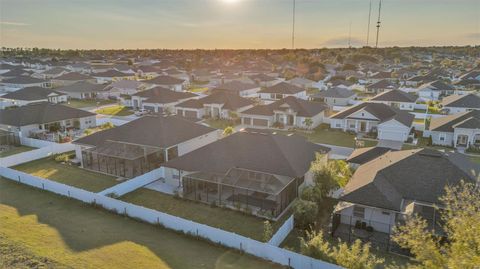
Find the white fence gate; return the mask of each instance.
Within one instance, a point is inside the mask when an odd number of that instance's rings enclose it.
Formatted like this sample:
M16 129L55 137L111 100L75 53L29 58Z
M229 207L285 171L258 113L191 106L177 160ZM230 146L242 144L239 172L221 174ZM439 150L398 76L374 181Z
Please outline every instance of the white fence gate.
M154 210L135 205L102 195L34 176L5 167L0 167L0 175L8 179L65 196L88 203L94 203L103 207L106 209L154 224L160 224L170 229L197 236L225 246L243 251L247 253L276 263L294 268L303 269L337 269L342 267L315 259L266 243L261 242L230 232L174 216Z
M292 214L277 231L272 237L269 241L268 243L275 246L279 246L285 239L293 229L294 227L294 217Z

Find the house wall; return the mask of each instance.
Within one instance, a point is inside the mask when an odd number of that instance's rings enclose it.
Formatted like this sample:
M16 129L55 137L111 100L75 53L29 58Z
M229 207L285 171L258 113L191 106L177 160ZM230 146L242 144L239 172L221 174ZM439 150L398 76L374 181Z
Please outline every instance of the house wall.
M324 102L330 106L347 106L349 105L349 101L353 99L349 98L334 98L326 97L325 99L324 97Z
M312 119L313 124L309 127L306 126L304 122L307 117L301 117L297 116L296 119L295 126L302 128L311 128L311 129L315 128L324 122L324 113L323 111L318 114L312 117L309 118Z
M220 134L218 130L215 130L211 132L206 134L189 140L178 144L178 155L181 156L194 150L214 142L220 138Z
M449 115L461 113L476 109L480 109L480 108L472 108L456 107L451 107L445 106L444 109L448 110L448 113Z
M354 213L354 204L348 204L350 205L335 213L342 215L341 216L341 223L349 225L354 226L357 220L367 223L367 226L372 226L375 231L386 233L390 233L392 229L395 224L396 212L391 210L375 208L361 205L356 205L365 208L364 218L355 217L353 213Z
M468 140L467 143L468 145L472 145L475 141L475 137L479 137L480 135L480 129L474 129L458 128L454 128L453 138L454 146L457 147L457 141L459 135L464 135L468 136Z
M378 139L382 139L398 141L402 141L402 142L407 140L411 128L404 125L395 120L392 120L385 122L378 125Z
M446 132L430 131L432 132L424 133L424 136L428 137L430 134L432 137L432 142L434 145L453 146L453 137L454 139L453 133L447 132Z

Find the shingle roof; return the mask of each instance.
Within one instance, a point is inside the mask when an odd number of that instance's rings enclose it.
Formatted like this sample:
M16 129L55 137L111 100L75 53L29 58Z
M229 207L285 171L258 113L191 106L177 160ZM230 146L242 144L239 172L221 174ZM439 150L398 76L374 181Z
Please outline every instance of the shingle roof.
M442 117L434 118L432 118L430 123L429 128L430 131L453 132L454 130L454 126L459 123L463 122L463 121L472 117L478 119L480 119L480 110L472 110L472 111L455 114Z
M241 97L235 94L223 92L215 92L217 93L212 93L212 94L205 97L199 99L199 101L203 104L223 104L223 109L237 110L237 109L251 105L255 102L251 100L246 98Z
M198 95L188 92L178 92L174 91L158 86L135 94L132 96L137 96L148 99L143 102L152 103L161 103L161 104L177 102L180 100L196 97Z
M443 97L442 103L441 103L443 107L453 107L472 108L476 108L480 109L480 97L474 94L468 94L466 95L451 95L444 98Z
M284 110L288 108L291 109L297 113L297 116L304 117L312 117L319 114L323 111L329 107L324 103L318 102L314 102L300 99L290 96L280 100L279 100L267 105L261 105L253 107L247 110L242 112L242 114L253 115L267 115L269 116L274 115L274 110Z
M355 92L352 91L348 89L341 87L333 87L323 91L322 91L312 96L314 98L349 98L355 95Z
M229 136L184 155L166 163L165 166L186 171L198 171L216 173L225 173L231 168L240 168L279 175L294 177L302 177L309 170L311 162L315 159L315 152L326 153L331 149L306 141L303 137L294 135L290 136L242 132L238 132Z
M105 85L91 83L86 81L79 81L70 85L64 86L56 89L56 91L67 93L78 92L76 93L83 92L99 92L104 90L105 86Z
M73 142L77 144L96 146L103 144L106 140L143 145L164 148L170 147L208 133L215 131L215 129L199 124L197 124L184 118L176 116L145 116L129 122L123 125L96 133L79 139Z
M143 81L143 82L151 84L162 85L174 85L181 84L186 80L176 78L171 76L157 76L157 77L147 80Z
M86 80L91 79L93 78L87 75L76 72L71 72L62 75L58 77L54 78L54 80L60 80L75 81Z
M384 79L377 82L370 84L365 87L368 89L394 89L398 88L394 83L388 80Z
M274 85L270 87L267 87L259 91L261 93L273 93L290 94L294 94L305 91L306 90L302 88L292 84L290 84L286 82L281 82L279 83Z
M131 74L127 74L119 71L117 70L106 70L108 71L100 72L92 74L92 76L97 78L98 77L110 77L108 78L117 77L123 77L132 76Z
M203 104L200 100L196 99L189 99L191 100L187 100L176 105L175 106L175 107L180 108L189 108L198 109L203 108Z
M382 103L378 103L364 102L346 109L335 114L330 117L336 119L343 119L358 111L363 109L379 119L379 123L385 122L389 120L394 119L406 126L411 126L415 116L412 114L392 107Z
M0 96L0 98L16 100L34 101L35 100L43 100L48 98L48 96L52 94L63 95L63 94L50 89L35 86L33 87L28 87L12 92L6 94L2 96Z
M422 84L419 88L420 92L422 90L428 89L442 91L453 91L454 89L454 87L443 82L439 80L435 80L428 83Z
M224 84L220 85L212 90L212 92L219 91L226 91L233 92L237 93L242 91L247 90L258 88L260 87L254 84L241 82L242 81L232 81Z
M340 198L341 200L353 203L400 211L401 209L402 200L406 199L434 203L439 203L438 198L443 195L445 186L458 184L462 180L474 180L480 169L480 167L474 167L465 156L461 156L457 153L443 153L438 151L427 149L417 149L392 152L387 153L362 165L358 168L345 188L344 193Z
M355 149L351 154L346 160L348 162L356 164L363 164L368 162L390 151L394 151L393 149L385 147L381 147L378 146L374 147L368 147Z
M378 94L371 99L371 101L383 101L402 102L415 102L419 98L418 97L412 94L399 90L389 90Z
M258 75L253 75L249 77L251 80L263 82L275 81L276 79L276 78L263 74L256 74Z
M49 123L62 120L86 117L96 115L96 114L86 111L58 104L53 104L45 102L42 102L19 107L17 108L5 110L0 110L0 123L2 124L16 126L23 126L33 124Z
M18 84L27 84L44 83L45 81L45 80L32 77L28 76L17 76L19 77L15 77L3 80L1 83Z

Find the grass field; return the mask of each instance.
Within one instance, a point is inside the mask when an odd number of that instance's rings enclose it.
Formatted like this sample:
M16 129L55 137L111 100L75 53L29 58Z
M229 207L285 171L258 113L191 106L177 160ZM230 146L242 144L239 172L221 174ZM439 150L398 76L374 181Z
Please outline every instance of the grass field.
M472 162L480 165L480 156L478 157L469 157L469 158Z
M83 100L77 99L70 99L66 105L75 108L95 107L98 105L99 106L116 103L116 101L112 100L103 100L87 99Z
M143 188L120 197L121 200L153 209L170 214L229 231L261 241L263 236L263 219L231 210L217 207L212 207L208 205L182 199L177 199L170 195L163 194L159 192ZM283 218L272 224L275 230L286 220ZM288 218L288 213L284 215Z
M111 106L102 108L95 111L98 114L110 115L117 116L126 116L134 114L132 113L134 112L124 106L118 105L114 105L116 106Z
M55 181L80 188L90 191L97 192L103 190L119 183L115 179L115 177L89 171L86 170L73 165L63 164L55 161L51 158L44 158L15 166L13 169L17 170L36 176L49 179Z
M36 148L25 146L14 146L16 147L12 147L5 151L0 152L0 158L6 157L20 153L30 151L35 149Z
M0 268L142 268L171 268L175 269L192 268L228 268L232 269L249 268L281 268L280 266L246 255L198 240L152 225L140 222L92 207L83 203L2 179L0 180Z

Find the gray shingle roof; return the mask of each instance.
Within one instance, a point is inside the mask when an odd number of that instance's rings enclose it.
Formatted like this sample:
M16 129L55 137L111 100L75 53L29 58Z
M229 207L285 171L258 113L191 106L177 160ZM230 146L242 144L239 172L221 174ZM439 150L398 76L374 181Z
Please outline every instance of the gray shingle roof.
M384 154L390 151L395 151L390 148L384 147L380 147L376 146L378 147L368 147L355 149L351 154L346 160L348 162L356 164L363 164L368 162L374 159L379 157Z
M315 159L315 152L326 153L331 149L306 141L303 137L294 135L290 136L242 132L238 132L234 134L191 152L166 163L165 166L186 171L198 171L216 173L225 173L231 168L235 167L279 175L294 177L302 177L309 170L311 162Z
M364 102L346 109L335 114L330 117L336 119L345 119L350 115L358 111L363 109L379 119L379 123L385 122L389 120L394 119L406 126L411 126L413 122L415 116L412 114L392 107L382 103L378 103Z
M63 94L53 90L45 88L35 86L33 87L28 87L12 92L6 94L0 97L1 98L16 100L34 101L35 100L43 100L48 98L48 96L52 94L63 95Z
M401 102L415 102L419 98L418 97L412 94L399 90L389 90L378 94L371 99L371 101L382 101Z
M453 95L443 98L442 102L442 106L447 107L453 107L472 108L476 108L480 109L480 97L474 94L469 94L465 95Z
M142 91L133 95L134 96L138 96L144 98L149 98L143 102L152 103L161 103L161 104L177 102L180 100L196 97L198 95L188 92L177 92L158 86L148 90Z
M438 151L427 149L417 149L392 152L387 153L362 165L358 168L345 188L344 193L340 199L347 202L400 211L403 199L414 200L432 203L438 203L440 198L444 193L444 188L449 184L457 184L462 180L475 180L476 176L480 170L480 167L472 167L469 160L464 156L460 156L456 153L443 153Z
M355 92L352 91L348 89L341 87L333 87L323 91L322 91L312 96L314 98L349 98L355 95Z
M145 83L160 85L174 85L181 84L186 80L176 78L171 76L158 76L156 77L148 80L142 81Z
M259 91L261 93L271 93L290 94L294 94L305 91L306 90L302 88L295 85L284 82L280 82L280 83L274 85L270 87L267 87Z
M87 75L76 72L71 72L62 75L58 77L54 78L54 80L60 80L73 81L77 81L84 80L93 79L93 78Z
M258 88L260 87L254 84L241 82L242 81L230 81L232 82L228 82L217 87L212 90L213 92L218 91L226 91L231 92L238 93L242 91L247 90Z
M454 126L470 118L473 118L480 119L480 110L472 110L472 111L455 114L437 118L432 118L430 123L429 128L430 131L453 132L454 130Z
M0 110L0 123L2 124L16 126L24 126L32 124L36 124L49 123L62 120L79 118L93 116L97 114L86 111L58 104L53 104L45 102L42 102L19 107L17 108L5 110Z
M45 81L45 80L32 77L28 76L17 76L19 77L15 77L3 80L1 83L18 84L27 84L44 83Z
M296 112L297 112L297 116L304 117L312 117L319 114L323 111L329 107L325 104L320 102L315 102L303 100L290 96L280 100L279 100L267 105L261 105L253 107L247 110L242 112L242 114L253 115L265 115L270 116L274 115L274 110L284 110L287 108L289 108Z
M237 110L237 109L251 105L255 102L252 100L238 96L237 94L228 93L224 92L217 92L197 100L203 105L204 104L223 104L223 109Z
M215 129L195 123L184 118L176 116L145 116L120 126L93 134L79 139L73 142L78 144L96 146L103 144L107 140L157 147L164 148L170 147L205 134L215 131Z
M100 92L104 90L105 89L105 85L91 83L86 81L79 81L70 85L64 86L56 89L56 91L62 92L65 93L79 93L86 92L84 93L91 92Z

